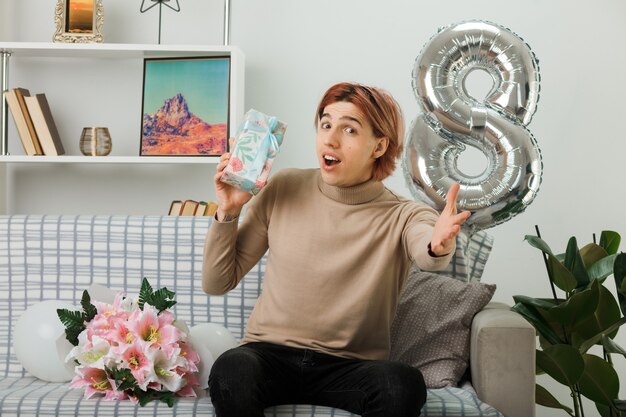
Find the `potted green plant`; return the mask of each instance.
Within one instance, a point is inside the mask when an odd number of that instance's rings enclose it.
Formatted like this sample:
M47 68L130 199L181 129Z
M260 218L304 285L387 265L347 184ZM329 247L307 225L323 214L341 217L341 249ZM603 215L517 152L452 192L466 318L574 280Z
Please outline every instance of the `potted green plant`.
M615 343L614 338L620 328L626 321L626 253L618 253L621 238L618 233L611 231L602 231L599 243L592 242L579 249L575 236L570 238L565 253L555 254L541 237L537 228L537 236L528 235L524 238L530 245L542 251L552 294L550 298L535 298L522 295L515 296L513 309L531 323L538 333L540 349L536 351L537 374L545 373L569 388L572 394L573 409L563 404L541 385L536 384L536 403L544 406L561 409L571 416L584 417L581 395L592 400L603 417L626 417L626 401L619 400L619 377L613 366L613 354L626 356L626 351ZM603 283L612 275L618 300ZM557 295L557 289L563 292L562 296ZM595 355L592 350L601 352Z

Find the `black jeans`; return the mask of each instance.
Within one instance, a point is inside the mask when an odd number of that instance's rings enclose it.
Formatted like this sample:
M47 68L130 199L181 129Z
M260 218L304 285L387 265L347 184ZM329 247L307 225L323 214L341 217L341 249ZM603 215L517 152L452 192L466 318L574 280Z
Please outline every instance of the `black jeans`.
M265 407L283 404L309 404L339 408L366 417L417 417L426 400L426 389L423 377L420 371L403 364L387 361L349 359L325 354L306 349L300 349L266 343L255 342L246 344L225 352L214 362L209 379L209 391L217 417L263 417Z

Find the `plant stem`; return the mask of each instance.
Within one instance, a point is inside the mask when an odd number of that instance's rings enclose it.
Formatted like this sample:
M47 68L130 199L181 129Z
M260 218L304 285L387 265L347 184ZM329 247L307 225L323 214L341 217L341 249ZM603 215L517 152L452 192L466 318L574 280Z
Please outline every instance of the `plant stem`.
M612 360L610 354L610 352L609 354L604 346L603 347L603 352L604 360L612 366L613 366ZM609 406L609 416L612 417L614 416L613 407L611 406ZM595 238L595 233L594 236Z
M555 286L551 277L550 272L547 255L543 252L542 253L542 254L548 275L549 279L549 281L555 303L558 304L558 299L556 293ZM535 229L538 237L541 239L541 236L538 225L535 225Z
M576 386L576 391L578 396L578 400L581 414L581 417L584 417L585 415L583 406L582 397L580 391L580 387L577 383Z
M572 389L571 394L573 400L575 416L577 417L581 417L580 410L580 406L579 402L580 400L577 394L576 390Z

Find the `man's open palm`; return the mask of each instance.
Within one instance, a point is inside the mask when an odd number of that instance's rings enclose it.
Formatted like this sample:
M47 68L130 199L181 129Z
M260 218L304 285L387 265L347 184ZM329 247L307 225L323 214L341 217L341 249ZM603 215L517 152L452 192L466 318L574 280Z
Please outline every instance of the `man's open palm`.
M454 247L456 237L461 230L461 226L472 213L467 211L457 214L457 199L460 186L457 182L449 190L447 195L446 204L439 218L435 224L431 241L431 249L434 254L438 256L445 255L451 252Z

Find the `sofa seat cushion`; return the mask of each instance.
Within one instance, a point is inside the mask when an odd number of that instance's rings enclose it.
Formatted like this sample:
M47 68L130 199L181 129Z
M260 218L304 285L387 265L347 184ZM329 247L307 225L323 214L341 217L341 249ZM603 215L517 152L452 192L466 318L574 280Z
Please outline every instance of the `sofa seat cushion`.
M42 415L66 417L96 415L101 417L112 416L184 416L214 416L214 410L208 398L190 399L179 399L171 409L164 403L154 401L143 407L136 406L129 401L104 401L100 399L84 399L83 390L69 389L66 383L51 383L27 376L21 378L9 377L0 380L0 416L10 416L33 417ZM480 401L470 387L465 389L457 388L446 388L429 390L426 404L422 411L422 417L504 417L492 407ZM281 406L268 408L265 413L267 417L358 417L346 411L317 406L303 405L281 405Z

